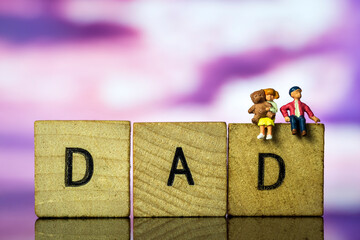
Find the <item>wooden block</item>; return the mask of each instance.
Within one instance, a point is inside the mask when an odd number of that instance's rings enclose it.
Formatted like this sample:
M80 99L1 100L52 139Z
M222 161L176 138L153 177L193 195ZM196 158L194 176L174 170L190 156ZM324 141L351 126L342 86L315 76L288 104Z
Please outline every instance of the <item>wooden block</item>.
M145 240L156 239L168 240L179 239L210 239L227 239L227 224L225 218L134 218L134 239L138 240L147 239Z
M176 123L134 123L134 156L134 217L164 216L225 216L226 212L227 182L226 162L227 158L227 138L226 123L220 122L182 122Z
M82 239L86 240L97 239L121 239L126 240L130 239L130 224L129 219L37 219L35 226L35 240L60 239Z
M308 136L304 137L296 136L291 135L290 125L286 124L275 124L273 140L259 140L256 138L259 133L259 127L252 124L229 124L229 181L228 214L236 216L323 216L323 210L324 142L324 125L307 124Z
M130 122L124 121L36 121L35 126L35 212L38 217L128 217L130 212L129 180L130 158Z
M239 217L229 219L229 226L228 230L229 234L229 240L241 239L252 240L279 239L277 240L299 239L320 240L324 239L323 224L323 218L319 217L305 217L307 218L299 217L294 218L286 217L280 217L276 218L272 217L268 217L264 218L260 217Z

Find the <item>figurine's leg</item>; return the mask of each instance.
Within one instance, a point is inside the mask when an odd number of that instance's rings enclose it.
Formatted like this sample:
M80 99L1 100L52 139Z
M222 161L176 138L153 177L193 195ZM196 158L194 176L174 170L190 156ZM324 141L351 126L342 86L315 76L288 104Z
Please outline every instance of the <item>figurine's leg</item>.
M265 126L263 125L261 126L260 127L260 133L264 135L265 135Z
M260 125L260 134L256 137L259 139L263 139L265 136L265 126L264 125Z
M304 116L301 116L297 119L299 119L299 123L300 131L302 136L306 136L307 132L306 127L306 120Z
M291 130L293 135L295 135L297 132L297 121L295 116L293 114L291 117L290 115Z
M272 138L272 125L268 125L270 126L267 126L267 134L266 138L267 140L271 140Z

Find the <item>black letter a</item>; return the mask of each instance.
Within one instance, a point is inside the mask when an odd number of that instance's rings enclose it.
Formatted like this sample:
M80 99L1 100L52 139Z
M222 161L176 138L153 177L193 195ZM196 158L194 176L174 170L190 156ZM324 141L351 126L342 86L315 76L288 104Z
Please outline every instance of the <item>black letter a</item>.
M189 185L194 185L194 182L189 168L188 167L183 151L181 147L177 147L173 161L172 167L170 173L167 184L168 186L172 186L174 181L175 174L185 174ZM177 167L179 159L180 159L183 167L183 169L177 169Z
M281 185L285 177L285 164L282 158L279 156L275 154L269 153L259 153L259 165L258 186L258 190L269 190L277 188ZM270 157L275 159L276 160L277 160L279 167L279 174L277 182L272 185L265 186L264 183L264 161L266 157Z
M65 163L66 163L65 168L65 186L68 187L73 187L80 186L84 185L89 182L93 174L93 159L91 155L87 150L79 148L66 148ZM82 180L74 181L72 180L73 162L73 153L77 153L81 154L85 157L86 163L86 170L85 175Z

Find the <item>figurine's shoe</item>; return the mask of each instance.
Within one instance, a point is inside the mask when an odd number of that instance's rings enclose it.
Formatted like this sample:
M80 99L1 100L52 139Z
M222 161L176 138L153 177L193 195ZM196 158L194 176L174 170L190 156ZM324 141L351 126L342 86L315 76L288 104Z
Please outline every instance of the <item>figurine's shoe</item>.
M271 140L272 139L272 135L267 135L266 138L266 140Z
M306 136L307 134L307 133L304 129L301 134L302 136Z
M292 129L292 135L296 135L297 134L297 130L296 129Z
M259 139L264 139L265 135L264 136L261 132L257 137Z

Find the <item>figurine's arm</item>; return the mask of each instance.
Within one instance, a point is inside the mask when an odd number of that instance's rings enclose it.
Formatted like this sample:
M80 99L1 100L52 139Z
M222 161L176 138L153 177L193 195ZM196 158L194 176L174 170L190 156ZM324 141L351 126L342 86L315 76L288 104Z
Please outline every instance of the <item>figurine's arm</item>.
M267 111L266 114L267 117L269 118L273 118L275 115L276 114L271 111L270 112L270 108L272 108L272 104L269 102L265 102L265 106L266 106L265 110Z
M287 117L288 117L288 112L287 112L289 108L288 105L285 105L280 108L280 112L281 112L284 118Z
M277 104L274 102L269 103L271 104L271 106L269 110L274 113L276 113L278 110Z
M249 114L254 113L255 109L255 105L253 105L248 111Z
M320 119L315 116L309 118L311 119L316 123L320 122Z
M287 112L289 109L289 104L285 105L280 108L280 111L285 119L286 122L289 122L290 120L289 115L288 117L288 112Z
M304 108L304 113L305 111L308 115L310 119L311 119L316 123L320 122L320 119L316 117L309 107L304 103L303 102Z
M301 104L303 104L304 112L306 112L308 114L309 118L311 118L315 115L314 114L308 106L304 103Z

